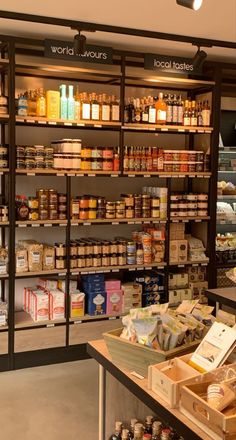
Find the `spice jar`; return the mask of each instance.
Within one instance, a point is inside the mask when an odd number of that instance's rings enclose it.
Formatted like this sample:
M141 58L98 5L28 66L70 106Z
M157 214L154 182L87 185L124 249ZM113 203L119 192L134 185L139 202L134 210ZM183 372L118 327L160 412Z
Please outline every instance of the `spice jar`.
M92 148L88 147L82 147L81 152L81 158L83 158L87 159L91 158L92 154Z
M91 171L91 159L81 159L81 171Z
M118 252L118 244L115 240L111 242L110 245L110 253L113 254Z
M151 199L150 195L142 195L142 207L143 209L147 209L150 208L151 203Z
M93 257L90 253L89 255L86 255L85 259L85 263L86 267L92 267L93 261Z
M125 210L123 209L116 209L116 217L117 219L121 219L125 218Z
M122 199L122 201L116 201L115 204L116 210L125 210L125 203Z
M44 207L46 206L43 205L39 205L39 219L42 220L47 220L48 218L48 209Z
M104 209L99 209L101 208L97 209L97 211L96 218L99 219L104 219L106 214L106 210Z
M97 159L102 159L103 155L103 149L100 147L94 147L92 148L91 157Z
M143 208L142 207L142 196L140 195L135 195L134 198L135 209Z
M102 246L100 242L94 242L93 249L94 254L101 254L102 250Z
M150 218L151 216L151 212L150 208L143 208L142 211L142 217L145 218Z
M115 210L116 206L116 203L114 202L106 202L106 210Z
M152 208L151 211L151 217L155 218L159 218L160 216L160 209L158 208Z

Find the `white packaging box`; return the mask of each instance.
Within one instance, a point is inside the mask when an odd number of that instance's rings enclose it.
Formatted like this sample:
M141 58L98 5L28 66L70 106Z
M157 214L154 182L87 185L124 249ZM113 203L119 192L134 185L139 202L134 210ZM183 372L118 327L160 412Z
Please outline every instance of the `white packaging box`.
M178 274L177 275L177 285L176 285L178 289L188 288L189 278L189 277L187 273L180 273Z
M49 319L54 320L60 319L64 319L65 317L65 293L59 290L54 290L56 291L49 291Z
M69 289L69 293L72 293L76 291L77 289L77 280L70 280ZM66 280L58 280L58 289L59 289L64 292L66 291Z
M169 303L172 304L176 304L181 302L181 293L180 295L181 290L169 290Z
M31 290L31 298L32 302L31 306L32 314L32 319L36 322L49 320L49 296L47 293L41 292L32 292Z
M56 290L58 287L58 280L54 279L49 279L39 278L37 282L37 286L42 288L46 290Z

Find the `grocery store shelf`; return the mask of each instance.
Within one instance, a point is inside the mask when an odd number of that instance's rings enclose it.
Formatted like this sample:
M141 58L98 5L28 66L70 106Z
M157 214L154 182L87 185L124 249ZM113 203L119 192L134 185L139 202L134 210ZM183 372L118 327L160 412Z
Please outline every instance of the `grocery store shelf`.
M194 217L171 217L170 221L173 223L184 222L194 221L195 222L202 222L210 220L210 216L205 216L201 217L198 216Z
M19 227L50 227L54 226L65 227L67 224L67 220L42 220L32 221L28 220L26 221L16 221L16 226Z
M81 324L85 322L103 321L110 320L114 320L122 318L126 314L108 315L107 314L101 315L97 315L93 316L86 314L86 315L79 317L74 318L70 318L70 323L73 324Z
M66 323L66 319L54 320L47 320L34 322L30 315L24 311L18 311L16 312L15 313L15 329L26 329L34 327L50 327L58 325L62 325Z
M125 176L132 177L138 176L136 177L155 177L153 176L164 178L183 178L188 177L193 178L197 177L198 178L210 178L211 176L211 172L199 172L201 173L195 172L189 172L185 173L177 172L167 172L163 171L151 172L133 171L129 171L127 172L123 172L124 177Z
M217 219L217 222L215 222L219 225L236 225L236 217L234 220L230 220L226 219L225 220L221 219Z
M0 175L1 175L9 173L9 168L0 168Z
M201 127L189 126L187 127L179 125L166 125L150 124L130 123L126 123L122 126L122 130L129 131L150 131L161 132L166 133L164 132L183 133L212 133L213 129L213 127Z
M106 171L95 171L97 172L90 171L68 170L46 169L16 169L16 174L21 175L33 176L38 175L47 175L60 176L58 177L65 176L69 176L74 177L72 176L87 177L105 176L112 177L117 177L122 173L119 171L114 171L110 172Z
M154 263L139 265L132 265L112 266L105 266L94 268L96 267L76 269L71 271L71 275L84 274L101 273L118 272L121 270L127 270L131 271L140 270L149 270L157 268L158 269L162 269L167 265L164 261L159 263Z
M19 272L15 274L15 277L18 278L28 278L40 276L48 276L52 275L65 276L66 272L66 269L60 269L62 270L54 269L52 270L44 271L26 272Z
M216 267L219 268L229 268L236 267L236 261L227 261L229 262L221 263L216 263Z
M205 259L207 260L199 261L193 261L189 260L185 262L179 263L169 263L170 267L171 266L183 267L187 265L198 266L207 266L209 262L209 259Z
M111 122L87 120L85 121L70 120L72 121L61 119L50 119L42 117L30 116L24 117L16 116L16 125L29 125L33 127L36 126L44 127L69 128L95 129L112 130L120 130L121 124L120 122Z
M225 194L221 195L217 195L217 199L221 200L236 199L236 194L229 195L228 193L227 195Z
M134 218L126 219L128 218L122 219L99 219L89 220L91 219L85 220L71 220L71 226L75 226L79 225L88 226L95 224L101 225L104 224L118 225L119 224L131 224L129 225L136 224L143 224L156 223L160 223L164 224L168 221L162 219L150 217L151 218Z
M5 222L0 222L0 227L9 226L9 221Z
M9 119L9 114L4 114L6 115L0 115L0 124L3 123L1 124L8 123Z

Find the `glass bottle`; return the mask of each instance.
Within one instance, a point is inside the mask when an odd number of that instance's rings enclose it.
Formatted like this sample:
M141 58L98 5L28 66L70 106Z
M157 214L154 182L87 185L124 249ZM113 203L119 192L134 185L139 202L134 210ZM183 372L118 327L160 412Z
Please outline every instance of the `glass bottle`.
M141 158L141 171L146 171L146 152L145 147L142 147Z
M148 171L152 172L153 166L152 153L152 149L153 148L149 147L147 149L146 159L147 157L146 163L146 167L147 171Z
M25 94L21 94L18 98L17 112L19 116L27 116L28 112L27 99L26 92Z
M138 245L137 243L136 258L136 264L139 265L143 265L144 263L144 254L143 247L141 243L139 243Z
M140 104L140 100L138 97L136 100L135 116L135 121L136 123L140 123L141 122L142 112Z
M89 95L85 92L83 93L82 94L81 112L81 119L84 120L89 120L91 119L90 110L90 102L88 96Z
M134 436L134 429L137 422L138 424L138 420L136 419L131 419L130 429L129 431L128 438L129 440L133 440Z
M151 434L152 434L152 428L153 420L153 416L147 416L145 422L145 426L144 433Z
M142 123L148 123L149 114L148 111L147 99L145 98L141 100L142 112Z
M208 100L207 100L203 102L202 113L203 126L210 126L210 109L209 105Z
M28 96L27 106L28 108L28 115L31 116L36 116L37 113L36 112L37 108L36 95L34 91L32 90L30 90Z
M142 440L143 436L143 425L140 423L136 423L134 429L134 440Z
M129 123L130 121L130 99L129 97L125 104L124 109L124 123Z
M45 92L43 88L40 88L38 92L36 107L37 116L41 117L45 117L46 115L46 97Z
M171 96L169 93L166 101L167 110L166 108L166 124L171 125L173 122L173 108Z
M155 103L153 97L150 97L149 106L149 113L148 122L152 124L152 123L155 124L156 122L156 108Z
M97 99L96 93L92 93L91 98L91 119L94 120L98 121L99 119L99 109L100 109L98 100Z
M122 422L117 421L116 423L115 421L115 432L110 438L110 440L121 440L122 426Z
M197 126L197 117L196 102L194 101L192 101L191 106L191 114L190 125L193 126Z
M59 86L60 92L60 118L63 119L67 119L68 117L68 102L66 94L66 86L67 85L63 84Z
M135 98L132 97L130 103L130 122L133 123L135 122L135 106L136 102Z
M176 94L174 94L173 97L173 122L172 120L173 125L177 125L178 123L178 104Z
M134 165L135 171L140 171L141 163L141 159L140 148L138 147L136 147L134 153L134 159L135 163Z
M111 117L111 110L107 95L105 94L103 94L102 97L102 121L110 121Z
M113 122L117 122L120 121L120 106L118 101L115 95L112 95L111 100L111 119Z
M124 440L129 440L129 436L128 438L129 433L128 429L122 429L121 439Z
M202 104L199 100L197 110L197 124L199 127L203 126L202 111Z
M162 425L161 422L155 421L152 426L152 440L160 440L161 428Z
M184 111L182 98L181 94L178 99L178 125L183 125L183 115Z
M81 103L79 91L79 87L77 84L76 88L75 97L74 96L75 102L75 120L78 121L81 119Z
M162 125L166 124L167 106L164 100L163 99L163 93L159 93L158 100L157 100L155 105L156 109L156 122L158 125Z
M190 120L189 105L189 101L187 100L185 100L184 116L184 126L190 126Z
M134 152L134 147L131 146L129 152L129 171L135 171L135 167Z
M152 169L153 171L157 171L158 169L158 151L157 147L153 147L152 150Z
M129 170L129 159L128 148L126 145L125 148L123 160L123 170L126 172L130 171Z
M113 171L119 171L120 169L120 159L119 148L118 146L115 150L113 160Z
M163 171L164 169L164 153L162 149L159 149L158 152L158 171Z
M68 120L74 120L75 118L75 106L74 91L74 87L73 85L69 85L68 89L69 89L68 99L67 102L68 110L68 114L67 116Z

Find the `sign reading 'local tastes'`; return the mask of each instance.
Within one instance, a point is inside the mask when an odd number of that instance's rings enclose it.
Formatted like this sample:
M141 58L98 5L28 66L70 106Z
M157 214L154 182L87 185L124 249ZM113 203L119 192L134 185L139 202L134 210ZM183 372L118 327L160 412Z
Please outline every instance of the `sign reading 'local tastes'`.
M148 70L156 70L168 73L191 74L200 74L202 70L194 66L192 59L177 57L159 55L151 54L146 54L144 61L144 68Z
M44 42L44 53L45 57L52 58L56 58L60 59L77 61L82 62L96 63L105 64L112 64L113 52L112 48L100 46L86 45L84 53L79 55L75 54L73 42L46 39Z

